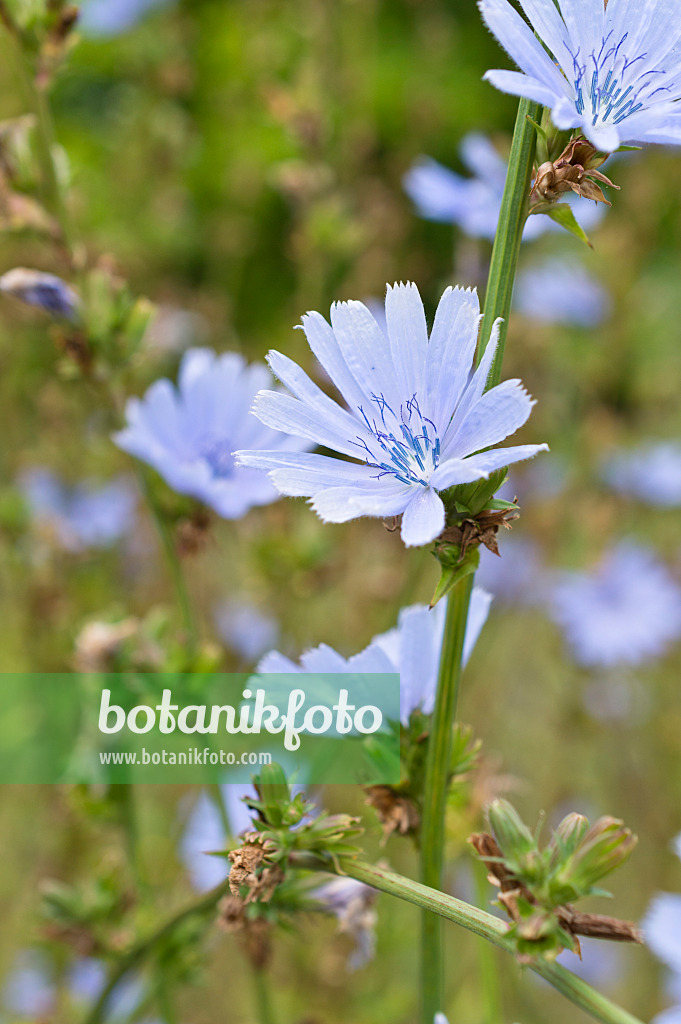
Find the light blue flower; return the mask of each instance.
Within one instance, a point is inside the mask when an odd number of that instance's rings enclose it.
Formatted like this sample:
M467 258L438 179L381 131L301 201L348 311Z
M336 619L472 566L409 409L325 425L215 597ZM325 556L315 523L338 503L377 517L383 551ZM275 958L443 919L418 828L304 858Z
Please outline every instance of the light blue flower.
M500 547L500 557L481 546L479 567L476 577L477 582L501 602L513 605L531 606L544 603L546 581L544 568L538 547L530 538L518 537L514 534L503 539L503 543Z
M350 971L364 967L374 956L376 943L375 931L377 916L373 906L377 894L370 887L354 879L346 877L337 877L311 891L310 896L322 904L326 910L336 916L340 933L348 934L353 940L356 946L347 960L347 966Z
M431 610L420 604L400 610L397 627L383 634L377 635L363 651L346 659L329 646L323 644L302 654L299 665L277 651L272 651L262 659L258 667L259 673L400 673L400 710L402 723L406 726L413 711L418 709L427 715L433 711L437 685L438 670L443 639L447 600L442 600ZM487 617L492 598L490 594L477 587L473 590L464 642L463 661L467 662Z
M681 589L651 551L629 542L621 542L605 556L597 567L589 572L564 574L553 587L551 596L552 614L561 627L577 661L584 666L605 668L620 664L637 664L663 654L669 646L681 637Z
M508 166L489 140L483 134L471 133L462 140L459 152L472 177L463 177L429 157L419 157L403 178L404 188L422 217L439 222L455 224L468 236L493 240L496 233ZM599 223L606 211L598 204L580 200L576 195L566 199L582 227L588 232ZM545 215L533 215L527 219L523 234L524 241L530 241L547 232L560 231L560 226Z
M131 398L126 405L127 428L113 437L118 446L153 466L175 491L198 498L226 519L241 518L251 507L267 504L277 499L278 492L264 474L235 466L233 449L271 447L276 451L298 451L310 447L309 443L294 440L275 430L267 429L248 413L255 394L271 382L271 376L263 364L248 365L241 355L234 353L219 355L207 348L192 348L185 353L180 364L177 390L167 378L156 381L141 399Z
M229 646L247 662L251 663L261 656L277 642L279 628L275 619L246 602L230 600L223 603L216 609L214 617L219 635Z
M554 258L541 265L522 270L517 277L514 293L514 309L530 318L549 323L592 327L600 324L611 314L612 304L608 293L580 263Z
M83 0L78 26L84 35L95 37L105 37L118 35L132 28L147 14L154 9L169 5L173 0Z
M120 478L102 486L87 482L69 488L49 469L36 467L24 471L19 478L19 486L27 501L33 517L38 524L50 531L56 542L63 549L75 553L90 548L105 548L111 546L129 531L133 525L137 500L136 490L127 479Z
M529 417L533 403L518 380L509 380L484 392L499 337L496 326L478 369L471 374L478 333L479 303L475 291L448 288L440 300L430 340L420 295L414 284L389 286L386 299L387 336L361 301L335 303L331 309L331 327L319 313L307 313L302 322L309 345L347 404L347 409L333 401L289 358L273 350L269 356L270 366L292 395L266 391L257 396L254 407L255 416L272 429L288 431L359 461L345 461L318 454L286 454L278 451L236 452L240 465L266 470L281 494L310 497L313 508L325 522L343 522L362 516L384 517L402 515L401 537L408 546L426 545L443 531L446 511L439 493L456 484L485 478L493 471L546 449L546 445L527 445L482 452L517 430Z
M612 0L606 5L600 0L558 0L558 6L551 0L521 0L521 5L530 22L531 28L507 0L478 0L483 19L521 71L492 70L484 77L503 92L527 97L550 109L555 126L563 130L579 128L599 151L612 152L624 143L681 144L681 109L676 101L681 97L681 18L676 0Z
M620 451L611 456L605 463L602 470L603 479L615 490L626 497L634 497L653 505L670 508L681 505L681 445L673 442L648 442L631 451Z
M677 1024L681 1019L681 895L670 893L659 893L652 900L643 919L642 928L646 945L669 969L671 974L667 984L667 992L671 1000L676 1004L655 1017L652 1024ZM673 848L678 857L681 858L681 834L673 842Z
M46 956L35 950L23 950L17 957L15 965L6 982L0 998L0 1006L18 1019L45 1019L53 1013L57 1003L57 985L55 968ZM108 981L108 970L103 962L93 958L77 958L67 971L65 988L72 1002L79 1004L96 1001ZM129 975L116 989L109 1001L109 1013L113 1020L127 1019L140 1005L145 991L143 983L138 975Z

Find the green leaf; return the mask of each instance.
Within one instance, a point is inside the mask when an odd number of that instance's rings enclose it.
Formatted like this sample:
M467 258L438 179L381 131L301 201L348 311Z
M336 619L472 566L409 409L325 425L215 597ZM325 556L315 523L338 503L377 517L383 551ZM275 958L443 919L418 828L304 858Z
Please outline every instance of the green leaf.
M572 208L566 204L558 203L542 203L532 208L531 215L546 215L566 230L574 235L586 244L593 249L593 246L585 232L576 219Z
M479 563L479 548L470 549L461 561L453 565L442 566L441 576L430 603L431 610L443 598L448 595L455 586L467 576L475 572Z

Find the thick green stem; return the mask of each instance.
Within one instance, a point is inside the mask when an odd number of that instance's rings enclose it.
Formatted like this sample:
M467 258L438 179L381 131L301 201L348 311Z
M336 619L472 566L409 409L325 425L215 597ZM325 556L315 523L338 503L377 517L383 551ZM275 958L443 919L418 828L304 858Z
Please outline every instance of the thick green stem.
M275 1017L273 1011L268 980L265 970L261 968L253 967L252 972L254 983L254 990L257 1009L257 1016L258 1024L274 1024Z
M421 837L421 879L424 884L435 889L441 889L444 857L446 809L453 724L455 718L461 672L462 651L473 577L469 576L450 594L447 609L444 636L432 730L429 740L424 789L424 798ZM434 914L423 911L421 938L421 993L423 1021L432 1024L434 1015L443 1009L444 965L443 961L442 922Z
M341 866L344 873L378 890L412 903L432 915L437 915L463 927L514 955L514 947L507 937L507 926L496 917L447 894L375 865L351 860L344 860ZM560 965L540 959L530 965L530 969L543 978L573 1003L604 1024L642 1024L638 1019L603 996L582 980Z
M432 730L430 737L424 787L424 807L421 837L421 878L425 885L441 889L444 858L446 805L452 730L454 725L461 672L461 659L473 579L470 575L460 583L449 597ZM502 318L498 348L488 382L488 388L499 382L509 313L523 230L529 206L529 196L536 140L535 131L530 120L539 121L542 112L537 104L522 99L519 104L505 188L489 273L479 351L483 352L496 320ZM444 1006L444 962L441 924L425 913L422 920L421 963L421 996L423 1024L432 1024L433 1016Z
M541 107L532 101L521 99L519 104L500 215L489 270L479 348L479 357L482 355L496 320L502 318L497 351L488 382L488 388L499 383L515 279L523 231L529 208L529 197L536 143L536 132L529 118L539 124L541 118Z

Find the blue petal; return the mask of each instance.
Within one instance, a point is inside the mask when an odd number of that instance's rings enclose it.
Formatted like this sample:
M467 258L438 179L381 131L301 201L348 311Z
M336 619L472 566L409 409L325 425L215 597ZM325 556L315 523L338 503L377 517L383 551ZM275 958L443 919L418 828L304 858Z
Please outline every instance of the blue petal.
M498 443L519 429L527 420L535 403L523 388L519 380L507 380L484 393L472 407L457 428L455 436L448 440L446 449L448 458L464 457Z
M485 72L484 79L499 90L508 94L525 97L546 106L551 110L559 99L568 102L553 88L539 81L535 77L516 71L493 69ZM573 102L572 107L576 120L579 119Z
M357 445L352 443L352 438L366 434L358 420L352 423L352 434L345 425L345 416L327 417L323 413L307 404L281 392L261 391L256 397L253 407L253 412L261 422L273 429L305 438L316 443L350 456L357 456L359 449ZM338 407L338 412L342 415L342 410Z
M364 304L355 300L334 304L331 308L331 320L335 336L346 364L367 399L382 395L388 400L389 404L398 406L405 396L400 393L394 368L388 339Z
M238 465L270 472L271 478L281 493L290 496L310 496L323 489L341 486L345 484L361 486L365 483L373 484L376 480L377 469L361 464L347 462L327 456L311 453L295 453L272 451L260 451L256 452L240 451L235 453Z
M445 525L445 513L444 504L435 490L431 487L420 488L404 510L401 531L401 536L406 546L420 546L430 543L441 533Z
M448 458L441 463L430 479L430 485L440 492L457 484L469 483L477 480L486 478L489 474L475 466L470 459Z
M302 326L311 350L345 400L350 409L357 409L366 399L366 394L349 369L332 328L319 312L309 312L302 317Z
M417 288L413 283L401 284L388 286L385 305L388 334L393 363L401 395L406 398L423 393L428 345L428 334L424 308Z
M521 445L498 449L471 456L464 461L471 464L471 469L476 469L488 475L492 472L517 462L531 458L540 452L549 450L546 444L538 445Z
M426 387L428 413L435 423L440 437L444 435L452 415L468 383L477 343L480 310L478 296L474 290L458 288L448 288L439 302L429 345Z
M549 88L557 95L568 95L569 85L526 23L506 0L479 0L479 7L483 18L492 32L516 64L526 73ZM586 0L592 4L593 0Z
M413 492L413 488L398 483L394 484L382 481L375 481L373 486L353 486L328 488L315 493L310 504L323 521L338 523L345 522L364 516L382 517L399 515L403 512Z

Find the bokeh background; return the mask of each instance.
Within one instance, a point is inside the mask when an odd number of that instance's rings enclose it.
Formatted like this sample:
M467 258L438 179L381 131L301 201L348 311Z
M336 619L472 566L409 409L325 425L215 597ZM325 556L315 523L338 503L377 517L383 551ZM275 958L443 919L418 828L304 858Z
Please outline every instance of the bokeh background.
M387 281L416 280L430 316L448 283L484 286L490 243L419 217L402 187L402 177L421 153L463 173L457 147L470 130L485 132L507 153L517 104L481 81L488 67L508 66L469 0L296 0L190 0L158 6L120 32L83 31L52 91L55 130L71 166L70 208L75 234L93 262L104 255L134 290L160 306L159 319L128 374L129 393L140 393L159 376L174 376L182 347L198 343L260 359L273 346L313 369L302 333L292 329L306 309L326 312L334 299L382 297ZM610 296L613 312L594 327L549 324L520 313L512 318L503 375L521 378L538 402L524 437L549 442L552 452L513 476L523 515L501 547L504 579L465 677L460 715L483 741L485 775L472 790L473 805L452 814L449 884L456 894L472 894L472 871L464 836L479 825L483 795L502 786L530 822L574 810L620 816L640 836L638 850L613 881L613 913L639 920L657 890L681 890L681 866L668 845L681 828L681 716L678 644L641 664L596 671L579 665L547 610L545 582L562 569L588 568L624 536L652 547L681 583L681 524L677 507L664 508L607 486L601 468L614 452L651 439L678 440L681 432L680 156L661 149L619 158L606 168L621 188L587 248L570 235L553 233L523 246L523 267L557 256L577 259ZM5 298L0 305L0 580L0 665L4 671L67 671L74 666L76 638L89 621L155 615L164 638L180 631L167 569L142 499L121 538L108 546L65 549L50 523L32 513L20 481L29 469L47 468L68 485L134 478L130 461L109 439L115 425L97 392L65 373L45 315ZM429 599L438 573L428 549L408 550L376 520L324 526L301 501L283 500L232 523L214 517L184 564L205 642L214 644L224 669L249 667L261 651L241 653L219 622L247 605L273 621L270 644L293 656L323 641L349 656L394 624L402 605ZM120 945L192 896L178 845L195 792L143 787L126 800L62 789L5 789L0 795L3 870L0 874L0 976L11 979L20 953L36 943L61 977L74 950L52 943L40 912L41 888L48 877L89 890L129 889L132 908L104 914ZM379 900L377 957L353 974L344 967L349 945L331 922L301 916L292 932L277 934L271 972L279 1022L406 1024L416 1018L418 914L384 897ZM172 993L173 1013L153 999L136 1016L195 1024L216 1020L245 1024L256 1018L243 960L233 939L212 929L186 952L183 971L144 979ZM666 1006L665 970L646 949L588 947L584 967L605 992L646 1020ZM495 952L506 1022L575 1021L581 1013ZM451 928L447 974L449 1019L476 1024L485 1020L476 938ZM368 853L413 874L417 861L409 841L394 839L380 851L380 828L350 787L326 794L332 807L365 815ZM49 245L28 231L0 232L0 270L24 266L65 273ZM26 112L7 64L0 61L0 119ZM191 507L156 479L158 499L180 525ZM73 1020L66 995L41 1019ZM136 848L131 862L124 826L134 802ZM36 1018L7 1008L2 1020Z

